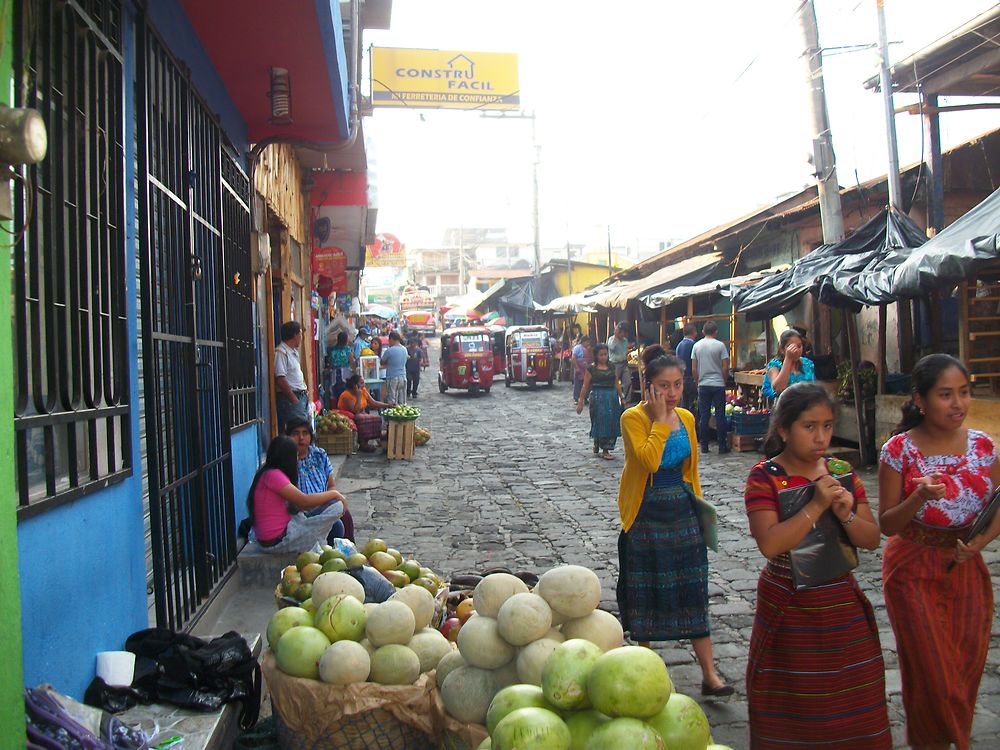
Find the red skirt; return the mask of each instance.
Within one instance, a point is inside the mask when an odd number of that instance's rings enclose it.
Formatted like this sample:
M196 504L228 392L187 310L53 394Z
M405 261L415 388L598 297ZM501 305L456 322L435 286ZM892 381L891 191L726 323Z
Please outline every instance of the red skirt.
M883 559L883 581L887 612L896 638L909 745L921 745L953 743L961 750L969 748L976 700L987 657L993 618L993 594L989 572L980 554L947 572L947 564L952 558L958 533L941 530L937 534L911 523L900 535L892 536L886 546Z
M873 609L852 576L845 576L822 586L796 591L778 566L770 563L759 578L756 616L751 637L747 677L751 750L829 747L857 750L892 750L892 741L886 706L884 666Z
M363 442L380 438L382 430L382 418L377 414L360 413L354 416L359 441Z

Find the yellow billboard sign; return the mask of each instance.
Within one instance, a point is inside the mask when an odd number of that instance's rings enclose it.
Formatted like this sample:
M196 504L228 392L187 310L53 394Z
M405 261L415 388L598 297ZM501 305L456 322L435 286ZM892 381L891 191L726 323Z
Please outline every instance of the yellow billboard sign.
M374 47L372 51L372 96L374 106L397 107L502 110L516 109L520 107L517 54Z

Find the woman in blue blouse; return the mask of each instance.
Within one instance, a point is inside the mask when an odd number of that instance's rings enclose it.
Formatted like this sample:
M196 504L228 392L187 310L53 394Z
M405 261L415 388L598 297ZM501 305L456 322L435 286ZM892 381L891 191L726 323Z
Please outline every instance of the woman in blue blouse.
M770 399L777 398L788 386L798 382L810 382L815 380L814 365L811 359L803 356L804 342L801 334L793 329L789 329L780 334L777 357L768 362L762 388L763 396Z
M294 440L298 448L298 471L297 488L307 494L324 492L335 488L333 467L325 450L313 444L314 434L308 421L301 418L293 418L286 423L286 434ZM348 538L354 541L354 526L345 498L343 516L334 524L330 537ZM313 515L322 511L326 506L309 511L308 515Z

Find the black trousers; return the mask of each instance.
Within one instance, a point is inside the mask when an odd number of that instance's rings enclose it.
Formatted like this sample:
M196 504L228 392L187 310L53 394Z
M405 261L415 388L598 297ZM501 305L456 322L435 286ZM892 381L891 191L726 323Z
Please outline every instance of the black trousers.
M408 369L406 373L407 391L407 396L416 396L420 380L420 370L412 371Z

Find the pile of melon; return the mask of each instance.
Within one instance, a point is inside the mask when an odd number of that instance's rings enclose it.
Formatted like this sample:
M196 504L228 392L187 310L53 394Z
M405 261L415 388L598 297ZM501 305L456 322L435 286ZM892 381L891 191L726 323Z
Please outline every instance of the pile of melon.
M386 685L407 685L415 683L421 674L435 669L444 656L453 650L447 638L430 625L435 609L435 598L423 587L412 585L399 590L385 602L364 604L364 589L356 579L343 572L321 574L313 583L312 594L314 613L300 607L284 607L272 616L266 631L268 645L274 653L278 669L291 676L321 680L329 684L344 685L368 681Z
M657 653L642 647L623 646L624 631L616 617L598 609L601 591L599 578L586 567L567 565L546 571L531 592L519 578L501 573L484 577L473 594L475 612L463 625L457 637L458 652L447 653L438 665L436 679L446 711L458 721L485 725L489 734L480 750L665 750L725 750L712 743L708 720L698 703L674 690L666 666Z

